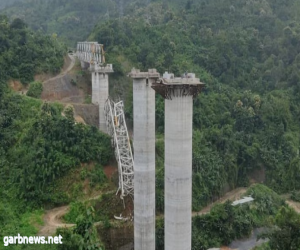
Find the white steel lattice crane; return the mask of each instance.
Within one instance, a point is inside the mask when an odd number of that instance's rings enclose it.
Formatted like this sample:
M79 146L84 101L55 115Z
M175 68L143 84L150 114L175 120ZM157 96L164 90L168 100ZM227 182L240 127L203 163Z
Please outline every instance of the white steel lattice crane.
M133 198L134 190L134 181L133 183L134 173L133 164L134 164L131 147L126 124L125 120L123 100L116 103L109 99L107 99L105 106L105 111L106 121L108 132L112 139L112 143L115 150L115 156L118 163L119 181L119 187L116 194L120 191L120 196L122 200L125 196L129 195Z
M114 102L108 98L104 106L104 101L108 96L108 78L107 74L113 72L112 66L111 64L105 65L105 53L103 49L103 45L96 42L78 42L77 47L77 56L81 62L89 64L95 80L92 78L93 94L95 102L93 103L98 103L100 111L100 129L102 129L102 121L104 121L104 115L106 121L107 131L111 137L112 142L115 152L115 156L118 163L119 181L119 187L117 191L117 195L120 191L120 197L124 202L124 197L130 195L133 199L134 191L134 186L133 177L134 179L133 159L131 147L124 115L124 106L122 101ZM104 113L103 110L103 105L104 107Z

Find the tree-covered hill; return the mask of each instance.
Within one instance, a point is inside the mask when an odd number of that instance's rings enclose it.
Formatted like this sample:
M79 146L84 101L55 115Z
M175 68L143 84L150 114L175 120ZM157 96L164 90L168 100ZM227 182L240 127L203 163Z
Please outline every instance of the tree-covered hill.
M112 0L32 0L20 0L12 5L1 11L5 14L10 17L10 19L20 18L26 22L32 29L50 34L55 34L70 46L74 47L77 42L85 40L98 22L103 22L111 18L115 18L123 15L132 10L131 4L136 1ZM138 2L140 6L147 4L147 0Z
M56 37L44 36L40 33L34 33L27 29L27 25L20 19L15 19L10 23L6 16L0 16L0 62L1 71L0 72L0 78L2 80L11 78L15 79L19 79L24 83L28 83L33 80L34 73L35 74L43 72L58 73L63 63L63 56L66 50L64 46L56 41Z
M178 75L186 70L195 70L199 72L204 69L221 82L236 88L249 89L259 92L296 85L298 78L298 70L299 38L298 11L300 7L297 1L293 0L283 2L279 1L244 1L237 3L231 0L221 1L217 0L207 1L187 1L185 8L172 8L166 3L156 2L145 8L137 8L122 19L109 20L104 26L102 22L94 29L91 39L96 39L107 47L111 51L117 51L123 53L142 68L156 67L159 71L170 70Z
M12 19L19 18L23 19L32 29L50 34L56 34L71 46L75 45L77 41L86 39L89 33L95 24L107 15L113 10L113 5L110 0L101 1L93 0L86 1L74 0L76 1L70 0L28 0L19 2L2 11L4 13Z
M0 10L8 7L14 3L22 0L1 0L0 3Z
M9 235L33 235L37 233L34 223L40 223L41 211L32 210L43 207L47 204L52 206L69 202L70 194L56 187L61 179L71 174L85 163L96 163L99 167L94 172L85 170L87 176L92 180L95 186L99 181L99 175L104 176L102 166L108 162L112 155L110 144L110 138L106 135L99 132L97 128L75 123L72 109L63 109L62 105L45 103L37 99L21 95L10 90L7 83L9 79L20 80L25 84L30 83L36 73L49 72L59 72L63 64L63 58L67 49L53 37L31 31L22 20L16 19L11 22L4 16L0 16L0 162L0 239L3 243L3 237ZM78 232L76 247L85 243ZM76 183L76 188L73 196L78 196L81 183ZM35 248L29 245L27 249L41 249L39 245ZM11 249L21 249L20 246L12 246ZM82 221L82 226L86 226L86 222ZM1 243L0 249L4 248Z
M71 114L61 117L62 108L58 105L43 105L40 101L11 94L5 87L5 81L11 78L20 78L25 84L31 81L34 73L42 71L57 71L62 63L63 48L56 39L55 33L72 46L79 40L96 40L105 45L107 62L114 64L115 73L111 78L111 89L122 94L126 100L127 117L132 119L132 94L130 85L123 88L128 92L116 91L131 81L125 76L131 66L145 70L156 67L160 72L171 71L178 75L186 71L195 72L207 86L205 90L194 102L193 173L193 209L198 210L230 188L249 185L251 181L264 180L269 187L280 193L300 190L300 94L300 49L299 0L257 0L238 1L230 0L138 0L134 1L94 0L85 1L75 0L24 0L4 10L10 18L17 17L24 18L37 33L31 32L20 18L10 22L2 16L0 20L0 95L0 189L1 199L0 210L4 214L11 210L9 219L0 216L0 223L6 223L0 233L14 233L20 225L12 222L22 218L16 211L17 198L21 197L34 205L48 201L58 203L67 197L52 196L55 180L77 166L79 162L96 161L105 162L109 157L109 139L91 128L73 124ZM216 209L216 213L205 217L211 227L203 228L203 218L195 218L194 223L194 248L205 247L209 236L199 234L197 230L205 232L217 232L220 225L225 232L230 232L230 237L225 239L216 234L207 247L223 243L235 238L241 231L250 232L252 228L243 210L234 213L244 222L241 228L237 218L234 230L228 231L227 219L223 219L224 225L218 223L222 214L227 218L233 218L232 214L226 216L228 205L233 211L229 203ZM157 95L156 121L158 134L156 142L157 174L156 183L157 213L163 212L164 204L163 134L164 128L164 101ZM267 213L274 216L272 199L265 197L266 189L262 188L262 204ZM161 223L158 233L162 245ZM27 206L22 203L21 209L25 210ZM276 210L283 204L277 203ZM42 33L51 34L46 37Z
M171 71L178 75L186 71L195 72L208 87L194 102L193 192L193 206L196 210L221 194L225 188L246 185L250 182L250 174L255 172L265 175L265 182L278 192L285 192L300 188L299 161L300 107L299 90L300 84L299 65L300 51L300 26L298 22L298 11L300 6L297 0L281 1L261 0L237 2L232 0L196 1L188 0L182 7L174 1L156 1L147 6L136 6L135 11L121 18L109 20L104 24L99 22L89 38L105 44L108 58L113 63L119 75L125 75L122 59L126 58L131 64L140 69L157 68L160 72ZM160 190L163 186L163 160L159 160L157 207L163 211L163 194ZM156 118L158 131L163 132L164 121L162 100L158 96ZM131 104L127 102L129 118L131 114ZM163 147L157 144L158 149Z

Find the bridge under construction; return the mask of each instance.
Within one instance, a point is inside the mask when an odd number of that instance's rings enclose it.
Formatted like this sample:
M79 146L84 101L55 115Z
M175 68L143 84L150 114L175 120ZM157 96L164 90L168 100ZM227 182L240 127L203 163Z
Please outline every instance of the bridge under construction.
M122 101L115 102L109 98L109 80L108 75L113 72L113 65L105 63L103 45L93 42L79 42L77 46L77 55L83 68L90 69L92 76L92 103L99 105L99 129L111 136L119 171L119 187L117 192L121 198L129 195L134 197L134 250L155 250L155 91L165 99L165 215L165 250L191 250L192 228L192 133L193 99L201 92L205 85L192 73L186 73L180 77L175 77L174 74L164 73L162 77L155 69L149 69L146 73L134 68L128 75L133 79L133 112L134 138L133 142L134 154L134 161L124 114L124 106Z

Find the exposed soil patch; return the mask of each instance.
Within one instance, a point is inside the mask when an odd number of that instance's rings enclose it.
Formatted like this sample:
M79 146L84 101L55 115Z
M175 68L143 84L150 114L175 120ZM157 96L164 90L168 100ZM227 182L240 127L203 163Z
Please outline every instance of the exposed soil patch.
M34 79L35 81L44 82L54 77L54 75L49 73L44 73L36 75L35 74Z
M251 184L258 183L264 183L266 178L266 172L264 167L262 166L259 167L261 168L253 170L249 175L250 181Z
M99 107L98 105L88 104L84 104L72 103L72 105L74 109L75 116L79 116L80 117L84 120L86 124L88 124L92 126L99 127Z
M112 175L119 170L114 166L108 165L110 166L105 166L104 168L104 172L108 179L111 179Z
M21 82L17 80L10 80L9 83L10 88L17 92L24 90L25 90L25 89Z
M62 216L68 212L69 206L62 206L64 207L55 208L47 211L44 217L44 226L39 230L38 235L49 236L55 234L57 228L66 227L68 228L71 227L75 226L75 224L68 224L62 223L61 218Z
M286 203L291 207L298 213L300 213L300 203L290 200L287 200Z
M84 120L81 116L75 115L74 118L77 123L79 123L86 124Z
M49 73L43 73L35 75L34 80L37 81L41 82L45 82L55 77L53 74ZM62 74L70 70L70 66L72 63L72 61L69 55L68 55L64 57L64 64L62 69L61 70L60 74Z
M237 188L233 190L229 192L228 192L222 197L218 200L212 203L206 207L202 209L203 210L197 212L193 212L193 216L201 215L209 213L213 205L218 204L226 202L228 200L234 201L239 199L246 193L247 189L248 188Z
M64 100L64 102L70 102L70 98L73 97L77 97L77 96L81 97L79 100L81 103L84 99L84 94L82 90L78 89L76 85L72 84L72 80L73 80L71 76L67 74L63 75L61 75L57 78L53 78L43 83L43 91L41 95L42 100L52 101L56 101L54 100L60 101ZM72 98L75 99L77 98Z
M64 107L64 109L68 107L72 107L74 111L74 117L77 122L83 122L84 120L84 123L92 126L99 127L99 106L92 104L88 104L68 103L62 103L62 104ZM77 119L78 117L78 121Z
M76 76L69 73L75 65L76 60L74 56L68 54L68 59L65 59L65 63L62 72L58 75L47 80L43 82L43 91L41 97L44 100L51 101L55 101L55 100L63 102L76 102L83 103L85 95L83 91L76 86Z

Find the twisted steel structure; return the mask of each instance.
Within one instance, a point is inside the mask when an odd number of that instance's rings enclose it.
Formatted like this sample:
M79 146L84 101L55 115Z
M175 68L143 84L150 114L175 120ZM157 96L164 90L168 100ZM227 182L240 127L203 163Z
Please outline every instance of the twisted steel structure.
M134 185L133 181L134 175L132 151L126 125L123 107L124 107L122 100L116 103L109 99L109 94L108 73L112 73L113 69L111 64L105 64L105 53L103 49L103 45L96 42L77 42L77 56L84 67L89 68L92 73L92 103L99 105L99 129L103 132L108 133L111 137L115 152L115 156L118 163L119 181L119 187L116 194L120 193L121 200L124 197L129 195L133 197L134 193Z
M112 144L115 150L115 156L118 163L119 181L119 187L116 194L120 191L120 196L122 200L125 196L129 195L133 197L134 191L134 181L133 183L134 175L134 170L133 166L134 164L131 147L130 141L125 120L123 100L116 103L109 99L106 100L104 111L105 109L105 114L107 127L107 131L112 139Z

